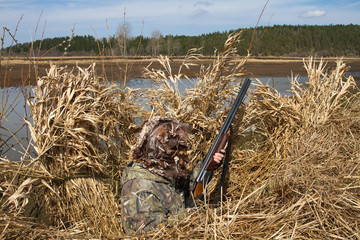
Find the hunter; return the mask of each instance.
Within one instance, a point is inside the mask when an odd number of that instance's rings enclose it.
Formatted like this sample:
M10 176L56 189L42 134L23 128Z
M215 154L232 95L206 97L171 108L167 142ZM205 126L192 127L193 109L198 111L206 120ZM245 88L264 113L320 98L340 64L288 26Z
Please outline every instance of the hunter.
M123 186L121 199L122 215L122 225L124 230L127 235L132 235L151 230L156 228L159 223L170 220L168 218L185 212L185 196L188 196L189 186L196 176L201 163L196 166L192 172L187 170L186 166L188 162L187 152L188 148L187 142L190 132L190 128L175 119L159 117L155 117L145 122L141 130L136 137L136 142L132 154L132 161L124 170L122 176L122 182ZM224 155L225 151L224 149L214 155L214 161L219 164Z

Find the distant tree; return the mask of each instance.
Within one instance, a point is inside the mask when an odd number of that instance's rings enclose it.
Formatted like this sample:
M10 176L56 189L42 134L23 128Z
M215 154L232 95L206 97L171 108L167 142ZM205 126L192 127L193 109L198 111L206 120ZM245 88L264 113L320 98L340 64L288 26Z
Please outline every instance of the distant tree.
M116 35L118 42L118 44L120 55L125 56L127 55L127 43L130 38L131 38L132 26L130 22L126 21L126 9L124 9L124 19L123 23L119 24L117 30Z
M169 35L167 36L166 36L165 40L166 44L165 42L166 46L166 54L168 55L172 55L173 53L173 42L174 44L173 36Z
M153 30L151 36L151 51L152 55L157 55L160 53L160 49L161 51L160 45L162 41L163 37L160 31L158 30Z

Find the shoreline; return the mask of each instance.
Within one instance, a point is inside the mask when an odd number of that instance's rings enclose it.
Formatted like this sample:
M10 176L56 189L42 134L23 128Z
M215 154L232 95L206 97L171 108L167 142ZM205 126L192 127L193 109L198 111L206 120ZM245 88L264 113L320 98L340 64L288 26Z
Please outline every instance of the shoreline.
M106 76L109 80L116 81L121 81L125 79L141 78L144 68L148 66L153 69L163 69L157 58L151 57L60 57L46 57L36 58L12 57L1 60L0 77L1 87L9 87L36 84L37 76L44 76L51 63L65 67L69 70L73 70L77 71L76 67L88 68L92 63L96 63L96 71L98 75ZM308 76L304 66L304 61L310 58L271 57L265 57L259 58L251 57L246 60L244 67L245 75L252 78L259 77L290 77L291 75L298 76ZM333 57L329 58L313 58L317 63L321 60L326 63L326 69L333 69L336 65L336 61L342 59L345 64L349 67L349 72L360 72L360 58L338 58ZM196 60L190 58L186 62L196 64L189 69L183 68L181 73L190 77L197 77L200 71L200 65L209 66L213 61L214 57L202 57ZM180 66L185 58L183 57L170 57L170 62L173 73L178 73ZM231 59L231 62L235 63L245 59L241 57Z

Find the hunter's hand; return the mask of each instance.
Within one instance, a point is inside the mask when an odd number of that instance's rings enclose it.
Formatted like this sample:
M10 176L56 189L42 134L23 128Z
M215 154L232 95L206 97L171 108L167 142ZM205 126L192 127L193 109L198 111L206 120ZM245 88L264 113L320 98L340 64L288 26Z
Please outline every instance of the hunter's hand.
M224 156L225 152L226 152L225 149L221 149L221 153L215 153L213 158L216 163L219 164Z

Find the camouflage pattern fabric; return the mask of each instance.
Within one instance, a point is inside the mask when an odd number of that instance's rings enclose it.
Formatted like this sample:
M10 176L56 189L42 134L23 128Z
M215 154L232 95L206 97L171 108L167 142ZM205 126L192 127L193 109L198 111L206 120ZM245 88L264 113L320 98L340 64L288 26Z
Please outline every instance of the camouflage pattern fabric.
M121 200L122 210L122 224L126 234L131 235L156 228L158 224L165 221L169 222L170 217L178 216L185 212L185 204L192 198L185 199L184 193L189 193L189 186L192 176L186 167L188 162L187 151L188 147L187 142L190 130L188 126L181 123L175 119L161 117L157 116L145 122L141 130L136 136L136 141L132 155L133 162L124 169L122 176L123 187Z
M136 136L136 142L133 150L132 159L136 162L141 162L152 172L169 180L179 185L183 184L190 172L186 169L186 165L188 162L187 151L188 147L187 142L190 130L188 126L180 123L179 121L175 119L157 116L145 122L140 132Z
M174 185L166 179L151 172L141 163L136 163L134 162L127 166L124 171L122 177L122 181L123 185L121 201L122 211L122 222L123 228L126 234L131 235L156 228L159 223L167 220L169 216L185 213L184 201L184 197L182 193L175 189Z

